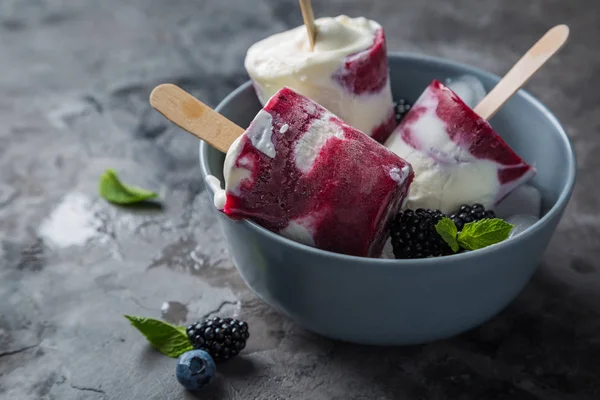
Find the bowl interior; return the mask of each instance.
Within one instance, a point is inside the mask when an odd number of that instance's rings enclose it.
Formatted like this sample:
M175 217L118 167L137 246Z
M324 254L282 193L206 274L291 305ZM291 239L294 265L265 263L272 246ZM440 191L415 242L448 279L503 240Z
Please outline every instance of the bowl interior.
M574 158L569 140L559 123L555 118L540 102L524 91L519 91L490 122L498 134L524 159L535 166L539 172L530 183L539 189L542 195L542 215L546 214L556 205L560 198L567 198L574 179ZM390 74L393 96L395 100L403 98L413 104L427 85L435 78L443 82L446 78L469 74L481 80L488 92L493 88L500 78L475 68L435 58L399 53L389 53ZM222 101L217 108L219 112L242 127L247 127L261 107L250 82L247 82ZM213 175L223 181L223 164L225 155L203 143L201 147L202 166L205 173Z

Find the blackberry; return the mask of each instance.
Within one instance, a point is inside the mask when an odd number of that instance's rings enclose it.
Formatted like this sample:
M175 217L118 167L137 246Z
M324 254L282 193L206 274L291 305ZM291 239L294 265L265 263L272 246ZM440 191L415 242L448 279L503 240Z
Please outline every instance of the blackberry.
M408 259L434 257L451 254L452 252L448 245L436 231L435 226L445 215L439 210L418 209L415 211L409 209L401 212L395 217L391 224L390 230L392 243L394 254L397 259Z
M395 115L396 123L399 123L404 117L408 112L412 106L404 99L400 99L398 100L393 102Z
M213 358L217 362L225 361L237 355L246 345L246 341L249 337L248 324L240 320L229 318L216 318L205 319L189 326L186 331L189 339L193 347L208 352Z
M457 227L458 231L460 231L463 229L464 225L470 222L475 222L484 219L490 219L497 218L493 210L486 210L482 204L477 203L472 205L462 205L459 210L449 216L453 221Z

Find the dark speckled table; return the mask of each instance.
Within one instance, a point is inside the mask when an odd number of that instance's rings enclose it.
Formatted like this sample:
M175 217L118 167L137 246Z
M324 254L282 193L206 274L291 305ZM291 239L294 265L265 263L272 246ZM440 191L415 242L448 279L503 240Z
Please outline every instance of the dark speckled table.
M334 0L314 2L316 15L364 15L380 21L386 29L390 49L421 52L468 63L502 75L532 42L555 23L568 23L573 29L570 43L527 87L555 112L572 136L578 157L579 177L574 196L540 268L527 288L507 310L480 328L450 340L409 348L379 349L336 343L310 334L271 310L248 291L232 266L199 175L197 140L168 124L148 106L147 96L156 83L175 82L213 105L247 79L242 63L247 47L264 36L302 23L294 0L101 0L2 0L0 10L0 398L10 400L117 399L191 399L174 380L174 361L153 351L122 317L124 313L164 318L177 324L214 314L237 314L251 322L252 337L244 356L221 367L218 383L200 399L527 399L600 399L600 212L600 107L599 1L593 0L467 0L450 2L445 0ZM125 180L157 190L164 208L125 209L112 206L97 197L97 178L106 167L118 169Z

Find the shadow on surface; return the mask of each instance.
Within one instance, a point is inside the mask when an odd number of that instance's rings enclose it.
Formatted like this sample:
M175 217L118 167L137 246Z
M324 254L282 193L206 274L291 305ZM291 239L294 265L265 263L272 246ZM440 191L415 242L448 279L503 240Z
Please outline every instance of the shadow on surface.
M228 392L225 381L223 377L217 374L217 379L201 390L202 391L194 392L186 391L182 389L184 393L183 398L186 399L219 400L222 399L232 398L227 396L227 392Z
M378 391L393 399L402 396L423 399L538 399L542 398L565 399L600 399L600 382L596 379L600 374L600 334L600 318L592 309L571 296L567 285L541 268L521 295L502 313L485 324L457 337L429 344L408 347L384 348L335 343L330 362L334 367L346 370L365 385L377 385Z
M119 207L125 210L132 212L149 212L153 211L158 212L163 211L164 207L162 203L157 200L155 201L150 200L146 200L139 203L128 205L119 205Z
M257 367L250 357L247 357L242 354L237 357L230 360L225 363L218 365L219 372L223 374L226 378L233 377L237 377L241 378L254 375L257 371Z

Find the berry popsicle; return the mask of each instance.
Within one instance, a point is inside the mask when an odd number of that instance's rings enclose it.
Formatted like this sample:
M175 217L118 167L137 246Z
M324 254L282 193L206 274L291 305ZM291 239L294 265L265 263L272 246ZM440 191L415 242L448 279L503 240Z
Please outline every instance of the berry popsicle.
M316 29L316 39L313 51L305 27L300 26L288 31L276 34L258 42L249 48L245 60L245 67L252 80L259 99L262 105L280 89L286 86L315 101L352 126L382 143L387 139L396 125L394 117L392 96L389 78L385 35L382 27L377 22L363 18L352 18L342 15L337 17L320 18L314 21Z
M462 204L481 203L487 208L492 208L514 189L534 176L537 171L513 151L486 121L498 111L565 42L568 36L568 27L561 25L552 29L533 46L474 110L469 107L451 90L436 80L428 86L387 141L386 146L411 164L414 169L415 177L410 189L407 206L412 209L438 209L445 213L456 211Z
M415 179L410 191L407 207L414 209L438 209L445 213L449 213L459 208L461 204L481 203L488 209L517 186L534 175L535 170L518 156L493 130L489 124L475 113L453 92L436 79L428 86L387 142L387 147L411 163L415 171Z
M215 206L232 219L249 219L270 230L295 241L325 250L354 256L376 257L380 255L388 235L387 229L391 218L398 212L405 200L413 177L413 171L409 164L383 146L343 121L315 102L288 88L279 90L256 116L246 131L226 119L174 85L161 85L154 90L151 96L152 106L179 126L206 141L214 147L227 153L224 165L225 190L221 189L217 178L208 176L207 181L215 193Z

